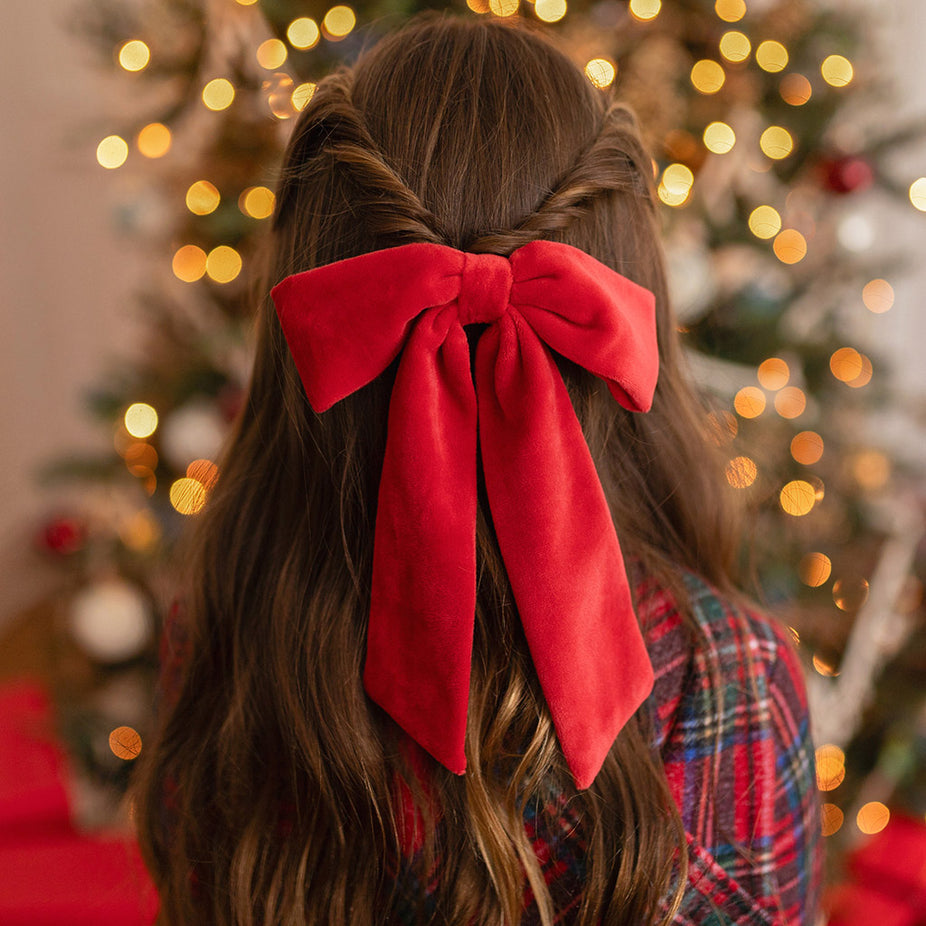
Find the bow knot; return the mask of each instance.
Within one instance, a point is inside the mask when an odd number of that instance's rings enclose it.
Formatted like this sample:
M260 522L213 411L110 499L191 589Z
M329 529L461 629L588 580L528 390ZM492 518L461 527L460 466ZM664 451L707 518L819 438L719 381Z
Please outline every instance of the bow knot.
M603 489L552 352L556 352L605 380L614 399L630 411L646 411L652 400L658 368L653 294L579 250L564 244L536 240L505 257L462 252L437 244L415 243L361 255L288 277L271 291L283 330L311 405L319 413L372 381L401 353L392 392L376 519L364 684L367 692L406 732L452 772L463 773L476 598L477 434L491 517L530 654L567 763L579 789L591 784L621 727L645 700L654 682L652 669L635 614L620 548ZM488 323L472 364L464 324Z
M461 325L480 323L490 324L498 320L507 310L513 281L510 262L507 258L492 254L480 254L463 252L463 262L458 299L458 316Z

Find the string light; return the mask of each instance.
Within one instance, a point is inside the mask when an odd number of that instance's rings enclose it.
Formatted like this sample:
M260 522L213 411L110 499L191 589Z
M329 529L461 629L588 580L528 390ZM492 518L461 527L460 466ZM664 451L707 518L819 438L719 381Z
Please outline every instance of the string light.
M536 0L534 8L538 18L545 22L552 23L561 20L565 15L567 11L567 5L566 0ZM631 12L633 6L631 3Z
M807 250L806 240L802 234L794 229L785 229L775 237L773 248L776 257L785 264L793 264L799 262L806 256Z
M816 431L806 430L795 435L790 444L791 455L795 461L803 465L814 465L821 459L824 451L824 442L822 438Z
M141 752L142 744L141 737L136 730L128 726L119 726L109 734L109 746L114 755L121 759L128 761L136 759Z
M725 80L725 72L719 63L710 59L701 59L693 65L690 74L691 81L696 90L702 94L709 95L717 92L723 87Z
M203 249L195 245L184 245L176 251L172 260L172 271L177 278L184 282L192 283L202 278L206 272L206 254Z
M343 5L338 5L331 8L326 14L323 21L323 27L327 36L331 39L336 41L342 39L352 31L356 23L356 16L350 7ZM501 2L514 4L513 14L517 8L518 0L501 0ZM496 2L498 0L490 0L490 4Z
M755 461L746 456L737 456L729 461L725 470L726 479L733 488L747 488L755 482L758 474L758 469Z
M805 585L815 588L824 585L831 575L832 565L830 558L821 552L811 552L802 557L798 569L798 573L801 580Z
M853 80L854 72L851 62L842 55L834 54L826 57L821 65L821 73L824 79L829 85L839 88L847 85Z
M136 140L136 144L139 151L143 156L153 159L163 157L169 150L172 143L172 136L168 127L160 123L151 123L140 130Z
M612 61L606 58L597 57L588 61L584 68L585 77L596 87L600 89L604 89L611 85L615 79L616 75L616 66Z
M96 155L98 163L106 169L116 169L126 162L128 154L128 145L123 138L117 135L110 135L100 141L97 147Z
M804 480L791 480L781 490L779 496L780 505L787 514L796 517L806 516L812 509L816 501L816 491L810 483Z
M751 52L751 43L747 36L741 32L732 30L725 33L721 38L719 44L719 48L722 56L729 61L735 63L739 63L745 61L749 56Z
M238 277L242 267L242 260L240 255L234 248L224 245L220 245L210 251L205 261L205 272L214 282L222 284L229 283Z
M887 825L890 819L890 812L886 805L881 802L874 801L864 804L857 813L856 822L858 829L866 835L873 835L883 830Z
M202 90L202 98L205 105L213 111L220 111L226 109L233 102L235 95L235 90L232 84L226 78L216 78L209 81Z
M912 183L909 189L909 197L912 204L917 210L926 212L926 177L920 177Z
M716 121L709 124L705 129L703 135L704 144L713 154L727 154L735 145L736 137L733 129L725 122Z
M745 0L716 0L715 5L715 14L722 20L726 22L736 22L742 19L746 12L746 5Z
M302 111L312 98L316 92L317 84L311 81L299 84L292 92L291 99L293 107L298 111Z
M748 220L750 231L757 237L761 239L769 239L775 237L780 231L782 224L781 217L777 210L768 205L761 205L752 210Z
M280 39L272 38L266 40L259 45L256 52L256 57L259 65L265 69L270 70L274 70L282 66L288 56L288 52L284 43Z
M154 407L147 403L140 402L131 404L127 409L124 415L124 425L129 434L138 439L145 439L152 435L158 426L158 416Z
M631 15L636 19L643 22L647 22L653 20L659 13L661 9L661 0L631 0L629 7Z
M792 73L785 76L782 80L779 90L782 99L788 104L794 106L802 106L810 100L812 93L812 87L809 80L803 75L796 73Z
M786 386L775 395L774 405L776 412L785 419L793 419L799 417L806 409L806 395L802 390L794 386Z
M876 314L882 314L890 310L894 303L894 291L891 285L884 279L877 278L870 281L863 287L862 294L863 303L870 311Z
M747 386L740 389L734 397L734 408L741 417L748 419L757 418L766 408L766 398L763 391L755 387Z
M205 180L200 180L195 182L188 188L185 199L186 205L190 212L197 215L206 215L215 211L219 204L221 199L220 193L214 184Z
M757 372L757 377L761 386L771 391L776 391L787 385L790 377L790 370L786 361L777 357L771 357L762 362L759 366Z
M206 490L202 483L195 479L184 476L174 481L169 490L169 496L171 504L182 515L194 515L201 511L205 504L207 495Z
M764 130L760 138L760 148L768 157L778 160L785 158L793 151L794 145L793 137L787 130L780 126L773 125Z
M760 43L756 50L755 59L760 68L769 73L778 73L788 65L789 57L786 47L779 42L774 40L767 40Z
M239 208L242 213L256 219L264 219L272 215L275 204L275 196L271 190L262 186L256 186L245 189L239 198Z
M292 46L300 50L307 50L316 46L320 39L320 30L314 19L307 17L301 17L292 21L287 28L287 38Z
M146 43L140 40L131 40L122 45L118 54L118 60L121 67L130 72L137 72L143 70L148 64L150 60L150 50Z

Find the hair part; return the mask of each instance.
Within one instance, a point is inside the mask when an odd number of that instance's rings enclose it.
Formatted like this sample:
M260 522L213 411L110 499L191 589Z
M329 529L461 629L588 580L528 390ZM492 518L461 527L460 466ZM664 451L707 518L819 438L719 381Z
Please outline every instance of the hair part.
M557 907L525 830L524 813L550 814L551 795L562 795L577 819L586 872L576 923L668 923L684 888L685 837L643 707L622 730L592 787L579 793L569 776L531 663L480 479L477 526L477 605L464 777L455 776L426 757L424 782L397 727L363 693L361 675L369 601L375 510L394 364L374 382L318 416L310 408L268 295L263 296L256 321L257 351L247 401L219 463L220 478L180 553L189 654L182 680L145 752L135 793L140 843L160 893L162 924L373 924L402 907L418 922L509 924L519 923L528 889L544 924L551 924ZM324 78L294 128L281 169L267 281L369 251L419 240L503 255L538 237L573 244L656 294L661 372L651 413L635 416L614 404L604 384L562 358L557 359L600 477L626 557L634 569L683 595L677 573L687 568L729 589L736 538L699 407L683 375L680 348L669 307L652 190L651 164L630 111L593 89L567 58L532 31L497 21L425 17L378 43L353 69ZM403 851L403 787L419 810L425 844L413 859Z

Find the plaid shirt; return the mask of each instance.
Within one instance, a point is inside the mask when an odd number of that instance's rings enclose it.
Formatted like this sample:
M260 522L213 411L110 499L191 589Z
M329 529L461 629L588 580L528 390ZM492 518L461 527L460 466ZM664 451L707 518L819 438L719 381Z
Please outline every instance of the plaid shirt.
M672 922L678 926L809 926L815 921L822 880L819 805L802 670L789 635L782 627L756 612L734 604L694 576L685 577L695 621L704 638L694 649L675 601L665 590L644 583L637 590L637 608L657 679L648 703L671 791L681 813L688 845L689 869L683 901ZM525 823L558 911L556 924L571 924L579 906L585 870L580 821L563 794L557 794L540 813L527 815ZM162 685L168 698L176 683L184 647L173 607L162 653ZM411 898L420 896L420 886L406 867L399 901L389 922L421 922ZM528 899L523 924L539 923L536 907Z

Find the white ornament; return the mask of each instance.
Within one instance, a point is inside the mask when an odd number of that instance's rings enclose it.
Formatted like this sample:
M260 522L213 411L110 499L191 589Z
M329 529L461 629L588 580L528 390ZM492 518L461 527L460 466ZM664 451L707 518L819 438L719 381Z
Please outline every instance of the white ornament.
M190 462L197 459L215 460L226 436L227 426L215 402L204 399L196 399L169 414L161 426L160 439L160 449L163 456L175 470L184 471Z
M113 578L101 581L86 587L77 593L72 600L69 618L70 631L77 644L94 660L105 663L118 663L137 656L152 639L153 621L146 598L136 586L120 578Z

